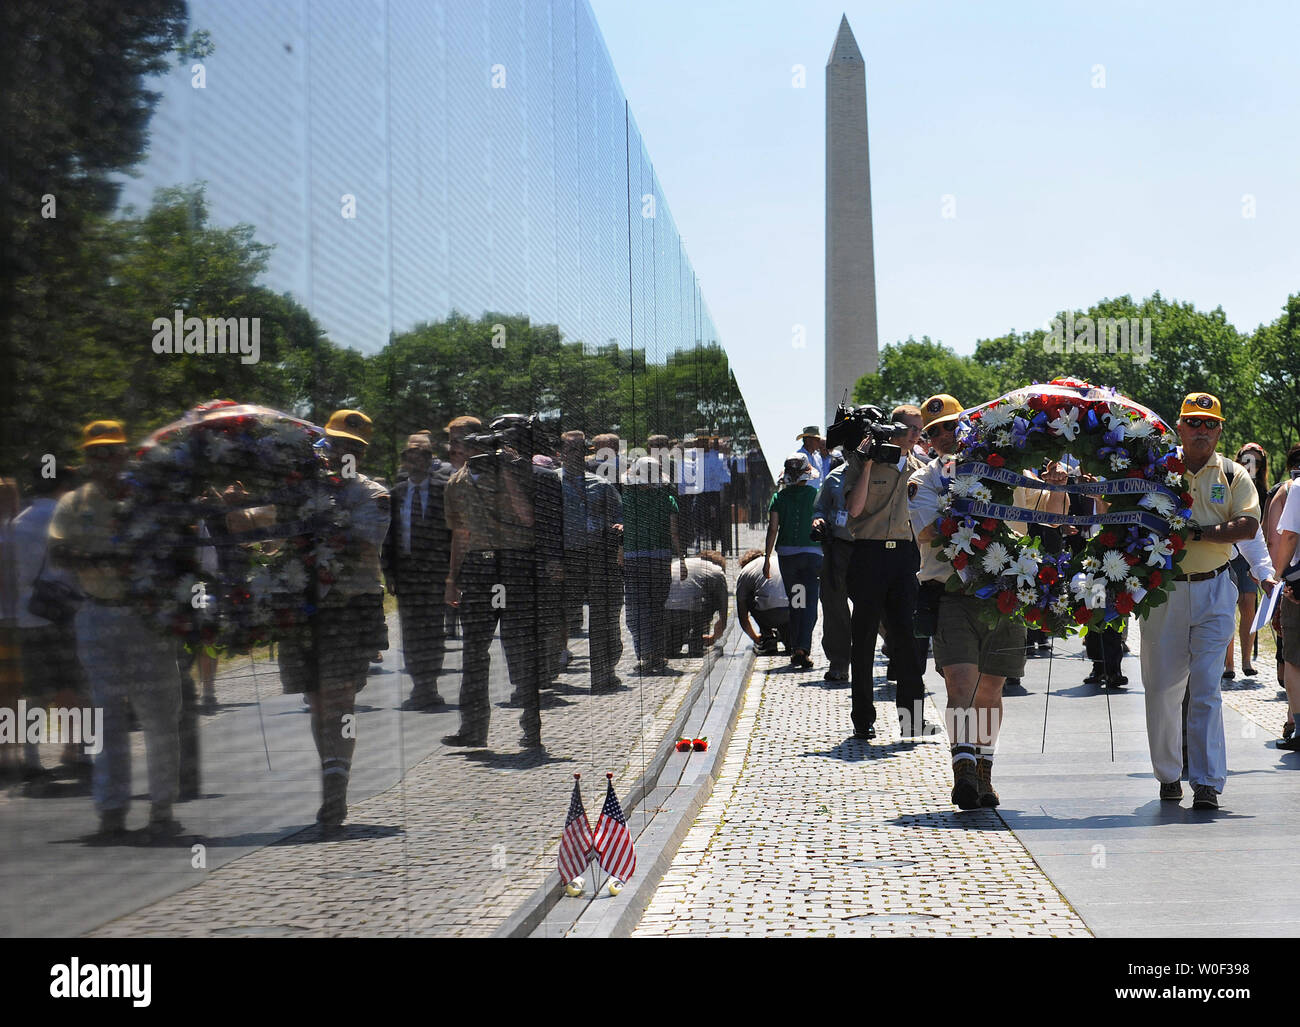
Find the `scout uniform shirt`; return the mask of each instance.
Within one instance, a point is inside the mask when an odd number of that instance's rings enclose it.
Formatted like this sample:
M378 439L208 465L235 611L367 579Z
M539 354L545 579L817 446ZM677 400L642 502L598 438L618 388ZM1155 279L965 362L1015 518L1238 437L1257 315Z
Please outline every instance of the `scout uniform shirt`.
M1216 451L1212 453L1204 466L1197 472L1186 471L1188 490L1193 497L1191 521L1203 528L1244 516L1260 519L1260 505L1256 489L1245 469ZM1231 559L1234 542L1193 541L1189 535L1180 573L1186 575L1215 571ZM1233 481L1227 481L1230 473Z
M447 526L451 531L469 530L468 553L502 550L507 551L532 551L535 545L534 528L524 522L501 475L507 471L504 462L478 472L472 459L453 474L447 483L444 503ZM533 505L531 467L524 465L515 480L520 500L531 516Z
M119 532L116 520L120 505L107 494L98 482L91 481L60 499L52 517L49 532L50 544L61 543L90 557L118 558L131 555L131 548L113 537ZM125 598L127 580L118 566L106 561L102 564L80 564L73 568L82 591L92 599L112 603L120 602Z
M946 467L956 467L955 457L938 456L913 473L908 481L909 511L912 527L918 539L917 543L921 556L921 566L917 574L919 581L936 580L945 581L955 573L951 564L940 557L941 547L934 546L931 541L920 542L919 536L926 527L934 524L939 516L941 502L951 482L943 473ZM1036 506L1031 497L1039 490L1028 490L1018 486L1014 493L1013 504L1028 508ZM1026 522L1007 521L1008 528L1019 534L1025 534Z
M887 540L912 542L913 534L906 497L909 477L924 468L920 460L910 454L905 454L896 465L882 465L878 462L873 462L863 511L856 517L849 517L847 524L850 533L855 540ZM844 501L846 506L865 464L861 459L850 456L845 466L852 465L844 474Z
M320 594L326 605L343 605L349 597L383 592L380 551L391 524L390 494L384 486L360 473L346 479L336 496L337 515L346 540L334 582L321 585Z

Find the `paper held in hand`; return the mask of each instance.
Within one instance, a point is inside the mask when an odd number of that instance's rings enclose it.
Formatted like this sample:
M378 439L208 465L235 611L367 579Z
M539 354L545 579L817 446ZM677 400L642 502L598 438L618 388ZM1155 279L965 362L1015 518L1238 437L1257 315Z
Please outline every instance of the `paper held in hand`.
M1286 583L1281 583L1273 588L1271 594L1267 594L1267 598L1258 604L1257 612L1250 630L1252 634L1257 632L1270 623L1274 612Z

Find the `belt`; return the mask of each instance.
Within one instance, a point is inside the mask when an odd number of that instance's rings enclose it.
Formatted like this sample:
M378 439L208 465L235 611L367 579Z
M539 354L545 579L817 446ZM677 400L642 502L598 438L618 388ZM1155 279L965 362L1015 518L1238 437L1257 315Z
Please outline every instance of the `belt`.
M1226 569L1228 564L1224 563L1215 570L1187 575L1177 575L1174 581L1185 582L1194 582L1208 580L1215 577Z
M860 545L871 545L881 547L887 550L891 550L896 548L900 545L912 542L912 539L899 540L859 539L854 539L854 543Z

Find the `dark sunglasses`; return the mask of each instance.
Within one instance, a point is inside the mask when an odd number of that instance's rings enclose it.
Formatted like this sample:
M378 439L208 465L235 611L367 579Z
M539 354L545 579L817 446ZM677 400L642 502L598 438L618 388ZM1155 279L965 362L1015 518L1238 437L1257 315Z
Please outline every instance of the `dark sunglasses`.
M1182 422L1192 429L1199 429L1203 428L1212 430L1221 426L1221 422L1211 418L1194 418L1184 418Z
M947 421L931 427L925 430L924 434L928 437L932 437L938 434L955 432L956 423L952 421Z

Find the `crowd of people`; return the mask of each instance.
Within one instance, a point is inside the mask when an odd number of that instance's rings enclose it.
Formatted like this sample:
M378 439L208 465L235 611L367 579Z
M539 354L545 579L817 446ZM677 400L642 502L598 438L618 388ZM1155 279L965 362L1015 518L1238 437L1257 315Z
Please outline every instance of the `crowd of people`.
M758 449L700 430L677 440L655 434L633 451L613 433L556 432L534 416L453 417L440 434L426 428L408 435L392 482L369 476L374 422L360 410L336 410L311 448L329 485L328 511L301 543L312 561L317 546L329 548L330 567L302 586L305 623L274 638L282 690L303 695L320 761L322 801L316 819L328 831L344 823L355 742L356 698L390 642L383 595L394 596L404 664L412 686L402 709L435 712L458 700L459 728L442 741L452 747L485 746L492 712L489 692L491 643L499 632L524 750L542 746L541 696L573 658L568 641L587 629L591 694L619 691L624 613L641 675L667 674L671 658L699 656L725 632L730 597L725 574L739 523L762 521L770 480ZM85 425L76 469L41 463L29 470L26 490L5 476L0 493L0 707L103 711L101 749L92 756L69 742L57 767L43 767L39 743L0 741L0 772L35 796L55 776L88 779L99 820L98 842L111 843L126 837L131 794L130 731L144 732L150 808L144 838L165 841L183 833L174 806L198 795L198 713L217 709L216 659L210 646L158 629L137 603L140 550L123 512L134 469L149 457L129 442L124 424L106 419ZM276 500L232 481L191 527L196 564L246 600L259 569L257 554L289 545L290 526L278 524ZM446 689L447 638L458 631L463 642L458 695ZM189 588L179 569L166 587Z
M813 668L813 636L820 612L826 681L850 683L853 734L867 743L875 737L874 654L882 637L903 737L948 733L953 765L952 802L964 809L999 805L992 775L1004 692L1015 693L1028 658L1051 653L1050 639L1009 617L985 618L988 600L949 587L955 569L933 547L964 408L952 395L892 410L896 446L885 459L871 433L831 451L818 425L803 428L773 493L759 452L702 430L678 440L655 434L634 451L613 433L552 432L534 416L453 417L440 434L426 428L409 434L392 483L365 475L374 426L362 410L335 411L315 448L334 485L326 533L343 558L312 590L308 628L276 640L275 654L284 691L304 695L321 767L320 825L333 830L346 820L357 694L390 641L383 594L394 596L410 692L402 709L427 712L447 706L446 639L457 630L463 638L458 729L442 741L450 747L486 746L491 716L490 651L498 630L525 750L542 746L541 696L573 658L568 641L587 629L591 694L619 691L624 617L640 675L665 674L672 658L700 656L726 630L730 596L726 574L739 523L768 521L765 546L740 555L735 589L736 619L762 656L784 652L797 669ZM68 742L54 771L90 780L102 841L124 836L131 797L130 730L142 729L148 762L149 839L169 839L182 832L174 805L198 794L198 711L216 706L215 658L207 646L179 643L140 615L132 585L138 557L119 518L135 451L121 422L96 420L83 428L81 467L34 467L25 498L11 477L0 482L0 707L89 708L102 714L102 745L93 758ZM1300 750L1300 603L1289 581L1300 529L1300 502L1287 503L1300 467L1300 443L1288 452L1285 478L1271 485L1263 447L1248 443L1230 461L1217 451L1224 419L1217 397L1195 392L1184 401L1176 427L1192 504L1186 557L1165 601L1142 619L1141 670L1152 762L1162 799L1179 800L1186 777L1196 806L1215 809L1226 782L1221 685L1237 673L1255 674L1254 605L1284 588L1274 619L1279 674L1289 701L1280 747ZM1097 529L1067 516L1105 512L1104 499L1060 488L1083 474L1065 454L1022 472L1031 485L1016 488L1015 507L1036 511L1033 523L1008 523L1049 553L1081 548ZM248 551L277 542L275 508L231 481L218 508L195 525L195 550L212 575L242 581L254 570ZM1123 689L1128 617L1085 635L1091 685ZM52 771L42 767L39 744L19 739L0 745L4 773L22 777L36 793ZM925 722L923 673L931 658L946 686L945 725Z
M931 544L939 529L941 503L951 481L963 405L951 395L935 394L919 407L903 404L892 411L897 459L875 460L872 437L830 450L819 426L805 427L796 437L801 446L787 458L771 506L765 552L746 553L737 590L737 614L760 655L786 654L795 668L812 669L811 641L820 603L826 681L850 683L854 736L867 742L875 737L874 664L878 640L883 638L903 738L939 733L923 719L923 672L931 657L946 686L945 726L953 755L952 803L964 809L999 805L992 774L1004 694L1023 694L1020 681L1028 658L1053 654L1049 636L1007 616L985 617L993 600L949 587L957 571ZM1273 619L1279 676L1289 699L1279 748L1300 749L1295 723L1300 695L1300 602L1291 582L1300 569L1291 569L1300 532L1300 502L1287 504L1292 484L1300 474L1300 443L1287 452L1287 476L1271 485L1264 447L1247 443L1231 461L1217 451L1225 418L1216 396L1192 392L1183 402L1176 428L1192 506L1186 556L1164 602L1142 619L1141 673L1153 770L1162 800L1181 800L1183 778L1192 786L1194 808L1216 809L1227 776L1221 687L1235 677L1234 640L1239 645L1241 673L1254 676L1256 595L1283 588ZM1021 473L1044 484L1016 487L1014 507L1036 513L1033 522L1006 522L1013 531L1037 537L1041 553L1078 552L1104 529L1088 517L1108 511L1104 498L1062 488L1072 481L1097 481L1066 453ZM1085 652L1092 668L1082 683L1118 691L1130 683L1123 671L1130 617L1121 615L1103 629L1085 633Z

